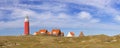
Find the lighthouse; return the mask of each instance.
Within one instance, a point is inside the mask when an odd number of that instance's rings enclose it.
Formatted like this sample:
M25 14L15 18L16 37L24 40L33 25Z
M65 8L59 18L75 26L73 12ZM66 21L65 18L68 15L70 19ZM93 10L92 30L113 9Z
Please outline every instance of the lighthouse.
M24 35L29 35L29 20L28 16L26 16L24 22Z

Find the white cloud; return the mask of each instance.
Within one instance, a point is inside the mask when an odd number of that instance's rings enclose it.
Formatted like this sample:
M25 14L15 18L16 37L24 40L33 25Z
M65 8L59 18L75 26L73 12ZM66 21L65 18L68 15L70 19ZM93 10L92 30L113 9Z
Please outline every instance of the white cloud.
M116 21L120 21L120 16L118 15L114 17L115 22Z
M119 11L112 7L111 4L115 3L113 2L118 2L118 0L63 0L65 1L61 0L57 0L57 1L71 3L81 5L82 4L83 5L87 5L95 7L100 11L98 12L105 12L106 14L110 14L111 16L115 16L116 14L120 14ZM80 7L77 7L75 8L80 9ZM99 13L98 15L100 15ZM89 8L89 10L90 10L90 9Z
M52 3L48 2L45 2L39 1L43 3L42 4L36 5L31 5L32 3L31 1L31 4L21 4L21 3L17 5L17 7L24 8L32 8L42 10L51 11L55 12L64 11L68 10L66 8L66 4L62 3L64 4L60 3L53 2L55 3L51 2ZM34 3L33 2L33 4L34 4Z
M100 19L94 19L90 20L91 23L95 23L100 22Z
M78 18L85 20L88 20L92 18L91 14L87 12L83 11L79 13L78 14Z
M19 9L19 8L17 8L13 10L10 16L11 17L11 19L16 19L16 20L13 20L13 21L8 21L8 22L0 21L0 24L2 28L20 28L20 27L23 27L22 25L23 25L24 22L24 17L27 15L29 16L30 15L30 25L31 27L37 27L41 25L42 26L42 25L47 27L57 27L57 26L63 26L63 25L65 26L66 24L65 22L67 22L67 21L62 20L62 19L67 19L68 18L69 19L69 16L66 14L65 13L58 13L58 14L54 14L54 13L48 11L48 12L37 13L37 12L28 9ZM16 18L20 18L20 19L16 19ZM13 27L13 24L14 24L14 27ZM63 18L61 19L61 18ZM61 19L61 20L60 20ZM65 25L64 24L65 24Z
M66 15L68 14L63 13L55 14L51 12L44 12L39 14L37 13L35 17L37 19L34 19L33 23L32 21L33 26L37 26L36 27L40 25L43 25L47 27L58 27L62 26L67 27L64 25L68 24L66 23L70 21L70 16Z
M24 17L27 15L32 15L32 16L36 13L34 11L27 9L21 9L17 8L16 10L15 8L11 14L11 17L15 18L19 18Z
M38 19L42 19L45 20L49 19L54 18L54 15L50 12L44 12L42 13L36 13L36 16L34 16Z
M59 13L58 16L58 18L67 19L71 18L69 17L71 16L64 13Z
M14 8L12 11L11 9L12 13L7 15L9 15L9 18L8 19L12 21L3 21L5 20L0 21L0 26L1 28L0 29L11 28L19 28L23 27L24 19L24 18L27 14L29 16L30 14L30 18L32 18L36 17L33 15L37 15L37 13L31 10L27 9ZM3 16L2 17L6 18L8 17ZM33 26L33 24L29 24L32 26ZM15 20L12 20L13 19ZM35 19L32 19L33 20ZM31 19L30 19L30 20L31 20Z
M77 28L81 27L88 28L97 28L110 29L114 29L118 28L120 27L116 27L120 25L116 25L102 24L97 22L100 22L100 19L97 19L92 16L93 15L86 11L83 11L77 14L77 17L75 16L69 15L63 12L60 12L58 11L62 11L66 10L66 5L62 4L54 5L49 4L45 4L38 6L40 5L28 5L18 4L18 6L24 7L27 9L23 9L18 7L16 8L12 7L8 8L10 7L0 7L1 8L5 10L8 9L6 10L11 10L13 11L11 15L9 15L13 18L23 18L21 19L7 22L1 21L0 23L0 27L2 28L16 28L23 27L22 23L23 24L24 17L27 15L30 16L30 20L31 26L37 27L40 26L45 25L43 26L50 27L56 27L71 28ZM105 2L108 0L103 1L105 0L99 0L101 1L95 0L90 0L92 1L88 0L83 0L85 1L81 0L73 0L75 1L71 0L66 0L68 1L64 0L67 2L71 2L77 4L85 4L93 6L100 8L100 10L104 11L102 10L104 10L109 13L118 14L116 10L110 7L110 8L106 7L106 5L110 4ZM37 9L48 10L48 11L43 12L39 13L36 12L32 10L28 9L29 8L33 8ZM86 20L88 21L86 22L81 22L81 20L78 20L76 19L78 17L79 19ZM113 19L118 20L120 20L120 17L118 16L117 16ZM56 13L58 14L49 11L49 10L53 10L53 11L59 12L59 13ZM109 2L111 0L107 1ZM73 17L74 19L72 19ZM14 27L13 26L14 23ZM103 27L104 26L106 27Z
M109 5L111 3L111 0L75 0L73 1L73 0L64 0L63 2L70 2L70 3L75 3L75 4L85 4L85 5L91 5L91 6L94 6L99 8L103 8L106 7L106 5ZM61 2L62 2L62 1Z
M108 24L102 23L84 23L83 29L84 28L88 29L86 28L91 29L95 29L108 30L119 30L120 25L119 27L119 25L107 23Z
M15 20L16 21L3 22L5 21L0 21L0 26L1 28L0 29L13 28L18 28L23 27L23 22L25 21L21 20Z
M81 11L81 12L77 14L77 18L82 19L80 20L86 21L91 23L95 23L100 22L100 19L97 19L92 16L89 12Z
M0 19L3 19L3 13L4 12L0 11Z

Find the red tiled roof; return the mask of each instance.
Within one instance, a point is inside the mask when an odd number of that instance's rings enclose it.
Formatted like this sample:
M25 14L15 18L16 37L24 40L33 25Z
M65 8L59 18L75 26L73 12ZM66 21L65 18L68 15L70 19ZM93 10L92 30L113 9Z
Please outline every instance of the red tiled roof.
M60 29L53 29L52 31L52 35L58 35L56 36L60 35L61 31Z
M47 30L46 29L43 29L39 30L39 32L47 32Z
M70 32L70 34L74 36L75 35L74 32Z

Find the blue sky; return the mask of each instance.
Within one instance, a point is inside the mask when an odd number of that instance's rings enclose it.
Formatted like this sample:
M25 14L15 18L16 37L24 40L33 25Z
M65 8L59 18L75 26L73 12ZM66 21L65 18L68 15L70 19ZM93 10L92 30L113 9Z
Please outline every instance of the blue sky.
M24 23L24 19L26 15L28 15L30 19L30 33L32 34L37 31L44 28L44 29L48 29L48 31L50 31L54 28L58 28L66 34L71 31L75 32L76 36L79 35L79 32L83 31L85 35L90 35L105 34L111 36L120 34L120 4L120 0L2 0L4 1L0 1L0 35L22 35L24 30L23 29Z

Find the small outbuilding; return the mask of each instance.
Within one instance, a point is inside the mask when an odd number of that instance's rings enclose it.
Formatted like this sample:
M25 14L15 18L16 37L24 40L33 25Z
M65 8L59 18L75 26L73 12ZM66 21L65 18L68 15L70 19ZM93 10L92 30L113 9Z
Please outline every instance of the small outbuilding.
M84 33L82 32L80 32L79 37L84 37Z
M39 30L40 34L47 34L48 31L46 29L43 29Z
M75 36L74 32L69 32L67 35L67 37L74 37Z
M53 29L51 33L51 35L56 36L61 36L61 30L59 29Z

